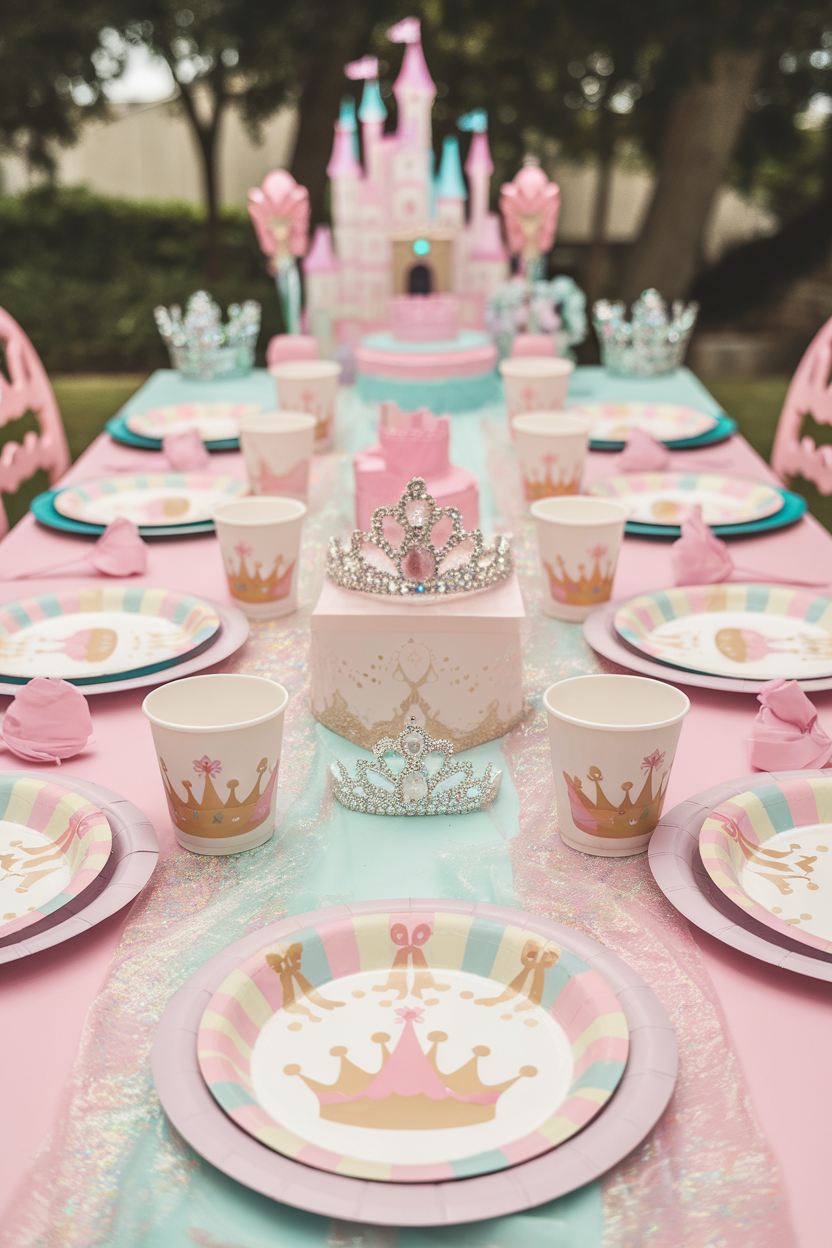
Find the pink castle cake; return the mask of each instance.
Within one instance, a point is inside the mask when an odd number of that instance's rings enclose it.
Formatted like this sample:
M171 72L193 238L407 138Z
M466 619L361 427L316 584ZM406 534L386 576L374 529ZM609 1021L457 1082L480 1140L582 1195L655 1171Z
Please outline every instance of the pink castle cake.
M436 416L425 409L404 413L391 401L382 404L379 425L379 443L356 454L354 458L356 489L356 519L358 528L367 532L374 508L396 501L414 474L425 478L429 490L440 506L454 506L460 509L466 530L479 525L478 487L473 474L450 465L449 448L450 421L447 416Z

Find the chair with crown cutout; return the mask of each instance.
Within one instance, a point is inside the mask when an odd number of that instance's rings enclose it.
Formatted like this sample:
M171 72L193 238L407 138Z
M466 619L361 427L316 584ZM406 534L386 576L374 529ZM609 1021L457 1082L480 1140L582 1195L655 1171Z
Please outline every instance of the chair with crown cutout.
M41 469L46 470L52 484L69 468L70 458L62 420L50 382L32 343L14 319L0 307L0 341L5 351L6 373L0 368L0 428L30 412L35 416L40 430L26 432L21 443L9 439L0 449L0 495L15 493L21 484ZM0 496L0 538L8 531L8 519Z
M814 484L822 495L832 495L832 445L817 446L812 436L800 436L804 417L809 413L818 424L832 425L832 318L830 318L812 340L794 374L778 422L771 459L772 468L786 483L793 477L799 476Z

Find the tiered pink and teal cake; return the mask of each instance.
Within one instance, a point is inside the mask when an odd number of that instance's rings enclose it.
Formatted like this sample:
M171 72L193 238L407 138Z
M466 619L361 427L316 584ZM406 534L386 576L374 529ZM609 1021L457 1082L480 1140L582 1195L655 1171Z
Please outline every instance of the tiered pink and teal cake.
M393 400L406 410L424 407L437 414L475 409L500 398L499 380L496 371L497 348L488 334L480 330L458 328L458 301L450 294L395 296L388 301L389 331L366 335L356 351L356 384L359 397L366 402Z

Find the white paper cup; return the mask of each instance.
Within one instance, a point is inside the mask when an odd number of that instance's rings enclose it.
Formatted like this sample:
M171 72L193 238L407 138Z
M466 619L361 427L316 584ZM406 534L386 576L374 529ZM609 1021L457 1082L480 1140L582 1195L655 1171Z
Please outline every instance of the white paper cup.
M288 692L279 684L263 677L232 674L216 674L184 678L157 687L144 700L142 710L149 720L172 821L179 844L193 852L210 855L226 855L257 847L270 839L274 832L278 773Z
M536 412L516 417L511 421L517 448L522 487L526 503L553 496L578 494L581 487L590 427L589 422L574 416L556 412Z
M599 674L568 679L551 685L544 694L557 803L557 817L561 838L572 848L598 856L627 856L644 852L662 813L666 791L684 717L691 707L686 695L670 684L636 676Z
M301 412L281 411L254 414L240 419L240 442L246 464L249 483L254 494L296 498L305 502L308 497L310 467L314 446L315 416Z
M508 358L498 365L503 379L509 423L518 415L534 412L563 410L565 404L569 380L575 366L571 360L560 358L530 356Z
M269 371L276 381L279 408L288 411L309 413L316 417L315 439L315 449L320 452L329 448L333 440L338 381L342 366L333 360L296 360L272 366Z
M543 591L542 605L545 613L562 620L582 621L597 607L610 599L614 575L625 524L629 516L628 508L619 502L585 497L569 496L545 498L532 503L530 509L535 525Z
M302 524L308 508L297 499L259 496L233 500L219 505L212 513L232 600L247 616L257 619L271 619L290 613L297 608L298 561Z

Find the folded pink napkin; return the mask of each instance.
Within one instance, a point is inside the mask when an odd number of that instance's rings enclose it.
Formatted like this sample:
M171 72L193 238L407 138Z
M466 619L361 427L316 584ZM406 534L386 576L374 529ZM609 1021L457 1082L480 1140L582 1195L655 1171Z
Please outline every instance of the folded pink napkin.
M178 472L203 470L209 466L210 454L205 445L197 428L192 427L170 434L163 438L163 452L172 470Z
M137 526L124 517L117 517L109 526L83 558L22 573L5 576L5 580L30 579L55 574L59 575L95 572L114 577L124 577L143 574L147 569L148 548L139 535Z
M796 680L777 678L766 683L758 695L761 708L753 722L748 739L751 765L762 771L778 771L805 768L820 768L829 765L832 760L832 740L819 724L817 711Z
M734 565L725 542L715 536L703 520L701 505L694 505L681 523L681 535L671 546L671 556L676 585L709 584L726 580L734 570Z
M63 680L43 677L36 677L23 686L10 705L3 720L0 735L8 748L15 754L27 760L58 763L79 753L93 740L91 715L86 699L75 686Z
M625 473L664 471L670 468L671 462L670 451L639 426L634 426L630 431L625 448L619 453L617 465L618 470Z

